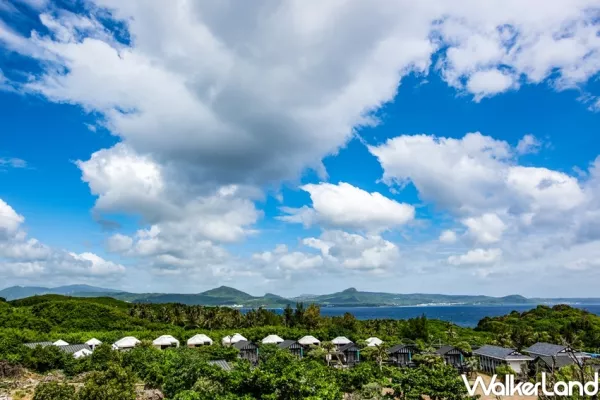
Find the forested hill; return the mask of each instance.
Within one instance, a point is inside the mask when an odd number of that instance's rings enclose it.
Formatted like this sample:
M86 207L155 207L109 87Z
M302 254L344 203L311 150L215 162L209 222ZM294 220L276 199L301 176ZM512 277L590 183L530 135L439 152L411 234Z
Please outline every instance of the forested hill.
M122 292L111 289L97 288L84 285L74 285L56 288L24 287L17 286L0 290L0 296L8 300L12 300L36 295L51 294L58 294L82 297L101 297L108 296L124 301L140 303L180 303L190 305L200 305L215 306L219 305L253 307L281 307L301 301L305 303L314 303L323 306L396 306L425 305L441 304L448 305L456 304L479 305L504 304L504 305L578 302L583 303L600 303L600 299L529 299L519 295L512 295L501 297L497 297L478 295L451 295L415 293L409 294L396 294L392 293L360 291L354 288L350 288L340 292L322 295L308 295L292 298L285 298L275 294L269 293L262 296L254 296L234 288L223 286L195 294L159 293L138 293Z

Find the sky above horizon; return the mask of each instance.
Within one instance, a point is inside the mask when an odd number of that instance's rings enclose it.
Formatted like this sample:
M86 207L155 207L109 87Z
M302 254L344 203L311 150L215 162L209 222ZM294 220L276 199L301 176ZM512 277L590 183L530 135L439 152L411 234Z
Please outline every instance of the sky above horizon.
M256 295L270 292L287 296L333 292L352 287L370 291L558 297L597 296L600 253L600 0L383 1L375 3L347 0L273 2L110 0L0 0L0 286L88 284L138 292L198 292L225 284Z

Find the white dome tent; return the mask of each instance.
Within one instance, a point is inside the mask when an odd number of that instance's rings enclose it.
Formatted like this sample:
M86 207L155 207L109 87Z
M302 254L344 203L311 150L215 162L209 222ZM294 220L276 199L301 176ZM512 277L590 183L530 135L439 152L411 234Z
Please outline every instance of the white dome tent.
M55 342L52 344L55 346L67 346L70 344L63 340L59 340Z
M343 336L339 336L332 340L332 344L339 346L345 345L351 343L352 343L347 337Z
M141 343L137 338L130 336L121 339L114 343L112 347L116 350L125 350L134 348L136 345Z
M87 344L93 350L95 350L96 347L102 344L103 343L99 340L95 338L93 338L84 343Z
M153 341L153 346L160 349L164 349L172 347L179 347L180 342L177 339L170 335L163 335Z
M310 345L319 345L320 343L320 341L318 339L311 335L307 335L298 340L298 343L305 346Z
M225 345L230 345L243 341L248 341L245 337L238 333L233 334L235 335L229 336L230 335L226 336L222 339L222 344Z
M380 346L383 344L383 341L380 339L376 337L371 337L367 339L366 338L367 347L371 347Z
M190 348L203 346L207 345L211 345L213 344L213 340L211 338L204 334L198 334L188 339L187 344Z
M86 357L92 354L93 353L91 350L85 349L81 349L73 354L74 359L78 359Z
M262 338L262 343L265 344L278 344L284 342L284 339L283 339L277 335L268 335L268 336L263 339Z

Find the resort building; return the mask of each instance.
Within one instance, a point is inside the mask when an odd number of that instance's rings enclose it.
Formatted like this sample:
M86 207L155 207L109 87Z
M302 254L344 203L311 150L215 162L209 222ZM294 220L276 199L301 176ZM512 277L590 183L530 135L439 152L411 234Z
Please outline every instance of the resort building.
M280 347L278 348L282 349L286 349L299 358L303 358L304 356L305 351L305 347L296 341L292 340L285 340L277 345Z
M191 348L200 347L213 344L213 340L211 338L204 334L198 334L188 339L187 344L188 347Z
M268 336L263 339L262 338L262 343L265 344L279 344L285 341L283 339L277 335L268 335Z
M360 350L358 346L354 343L350 342L338 348L338 352L342 355L342 360L345 365L352 366L356 364L360 361Z
M435 354L443 358L446 364L458 367L462 365L464 361L466 354L462 350L450 345L446 345L437 349L434 353Z
M26 343L23 345L32 349L36 348L37 347L44 347L51 346L54 344L51 342L36 342L32 343Z
M573 356L579 360L581 360L589 357L588 355L574 350L568 346L564 345L559 345L548 343L543 342L539 342L523 350L524 352L528 354L534 358L539 356L542 357L565 357L569 358Z
M73 355L74 358L80 358L88 356L92 354L92 350L89 345L85 344L73 344L75 345L58 346L61 350L69 354Z
M217 366L226 371L230 371L233 369L231 365L225 360L211 360L213 361L208 361L208 364Z
M304 346L308 346L312 345L317 346L321 343L320 342L317 338L313 337L315 336L307 335L298 340L298 343Z
M174 347L179 347L180 342L177 339L170 335L163 335L153 341L153 346L159 349L164 349Z
M102 344L102 343L100 340L93 338L89 340L84 344L87 344L93 350L95 350L96 347Z
M115 350L128 350L133 348L137 345L141 343L137 338L130 336L121 339L116 342L111 346Z
M238 333L233 334L235 335L229 336L230 335L226 336L222 339L222 344L225 345L232 345L238 342L243 341L248 341L245 337Z
M381 346L384 342L380 339L376 337L371 337L365 340L367 347L370 347Z
M494 374L496 372L496 368L501 365L507 365L513 369L517 373L525 372L527 363L531 362L534 358L522 354L513 349L490 345L485 345L475 350L472 353L478 357L481 370L490 374Z
M553 373L564 367L575 364L575 360L568 356L560 356L556 357L548 356L537 356L531 364L534 373L542 372L546 372Z
M352 343L353 342L346 337L344 336L340 336L333 339L331 343L335 345L338 349L342 346Z
M245 359L249 361L253 364L258 364L258 349L257 345L252 342L248 341L240 341L230 345L239 350L239 357Z
M387 350L389 363L396 366L410 366L413 364L412 359L414 355L418 353L416 346L409 344L399 344Z

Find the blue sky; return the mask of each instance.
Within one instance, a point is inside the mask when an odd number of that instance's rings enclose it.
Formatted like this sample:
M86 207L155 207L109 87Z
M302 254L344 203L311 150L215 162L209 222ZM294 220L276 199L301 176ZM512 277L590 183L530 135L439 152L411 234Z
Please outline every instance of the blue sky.
M0 0L0 269L7 285L52 285L86 283L135 291L198 292L224 283L257 294L273 292L285 295L332 292L350 287L374 291L546 296L595 296L600 256L599 96L600 34L598 2L457 2L451 6L440 0L366 8L359 2L317 4L257 2L244 8L180 0L177 7L158 2Z

